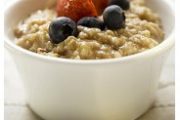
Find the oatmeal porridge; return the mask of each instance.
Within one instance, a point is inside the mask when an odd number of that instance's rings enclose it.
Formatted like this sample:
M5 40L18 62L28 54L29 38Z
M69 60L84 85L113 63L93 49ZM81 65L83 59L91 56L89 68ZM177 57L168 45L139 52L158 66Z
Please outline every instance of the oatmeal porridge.
M89 27L78 25L77 26L78 35L71 35L62 41L58 43L53 43L49 34L49 27L52 21L56 19L58 15L55 9L48 9L39 10L33 13L28 17L24 20L19 23L14 32L16 39L17 45L21 46L21 47L33 52L44 55L49 56L64 58L75 59L105 59L112 58L123 57L139 53L150 49L158 45L162 41L164 37L164 33L162 28L160 19L158 15L145 5L145 0L131 0L130 3L130 8L127 10L123 10L125 16L124 27L117 29L109 29L106 27L102 29L94 27ZM103 15L99 15L98 19L103 21Z

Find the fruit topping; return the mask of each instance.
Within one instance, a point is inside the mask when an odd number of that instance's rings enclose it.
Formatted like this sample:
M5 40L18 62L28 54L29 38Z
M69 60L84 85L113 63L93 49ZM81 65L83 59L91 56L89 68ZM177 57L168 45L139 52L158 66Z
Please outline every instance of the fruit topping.
M120 7L116 5L112 5L108 7L104 10L103 15L104 22L106 25L108 29L114 30L122 28L125 26L125 16L124 12L121 7Z
M110 0L109 3L109 5L117 5L121 7L122 9L127 10L130 8L130 4L129 0Z
M93 28L98 28L102 30L106 29L105 28L104 22L100 20L95 17L85 17L81 19L80 19L77 24L83 26Z
M71 19L67 17L60 17L52 21L49 27L49 35L51 39L51 42L55 44L57 44L63 41L69 36L77 36L77 34L78 32L76 23Z
M57 3L56 9L58 14L58 16L65 16L70 18L77 22L80 19L87 16L97 16L97 12L95 7L92 1L93 0L58 0Z
M93 2L95 6L99 16L100 15L101 15L103 11L108 5L109 0L93 0Z

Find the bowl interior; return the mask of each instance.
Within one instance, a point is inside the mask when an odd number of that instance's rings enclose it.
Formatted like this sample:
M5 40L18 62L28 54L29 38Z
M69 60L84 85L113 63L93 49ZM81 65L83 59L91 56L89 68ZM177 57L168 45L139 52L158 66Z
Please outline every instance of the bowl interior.
M160 16L162 22L163 28L165 32L165 38L166 38L173 32L174 24L174 15L173 6L170 0L146 0L147 2L147 6L149 7Z
M14 41L15 35L14 37L13 31L15 27L18 23L27 17L33 12L34 12L39 9L43 9L43 8L47 7L47 3L51 0L37 0L39 1L35 0L16 0L18 1L14 1L11 5L7 6L7 8L5 12L4 23L5 28L4 29L6 37L10 39L7 39L14 42Z
M6 38L7 38L6 41L9 41L14 42L15 37L14 36L13 31L18 22L25 18L30 14L35 11L39 9L43 9L43 8L47 7L47 2L48 4L50 0L18 0L8 6L5 12L4 28L5 28L4 30ZM173 6L172 6L170 1L168 0L147 0L147 6L148 6L154 11L160 15L165 33L166 34L165 39L166 40L167 40L166 38L172 34L174 27L174 15ZM14 47L16 47L15 45ZM55 0L52 0L53 1Z

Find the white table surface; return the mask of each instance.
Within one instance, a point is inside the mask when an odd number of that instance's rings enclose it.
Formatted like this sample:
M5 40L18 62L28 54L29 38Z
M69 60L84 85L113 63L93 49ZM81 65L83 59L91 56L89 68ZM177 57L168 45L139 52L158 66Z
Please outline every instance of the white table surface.
M20 79L17 71L13 61L11 57L5 49L5 72L4 70L5 78L4 85L5 91L5 109L4 114L5 120L43 120L36 115L27 107L24 89L23 90L23 85ZM174 67L175 69L174 58L174 49L173 49L170 54L170 55L165 64L163 70L161 78L161 81L159 85L159 90L157 91L155 103L149 111L148 111L137 120L175 120L175 72Z

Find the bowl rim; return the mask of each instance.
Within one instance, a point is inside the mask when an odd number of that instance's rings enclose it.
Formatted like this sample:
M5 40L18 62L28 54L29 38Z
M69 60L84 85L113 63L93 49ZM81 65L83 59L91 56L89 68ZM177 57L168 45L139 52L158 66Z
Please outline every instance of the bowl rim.
M160 43L160 44L155 47L143 52L127 56L123 57L106 59L102 59L84 60L80 60L63 58L59 58L48 56L38 54L25 49L13 43L7 36L8 35L3 35L5 36L4 45L6 49L11 50L14 52L19 53L26 56L35 58L39 60L43 60L45 62L69 63L72 64L103 64L121 62L125 62L136 61L137 59L141 59L158 55L169 50L173 47L175 43L174 36L175 29L174 26L175 26L174 24L170 34L168 35L166 39L162 40L164 41ZM21 0L14 0L16 1L12 1L5 9L5 12L9 10L8 9L14 5L18 4ZM175 13L172 11L174 11L172 2L168 0L160 0L167 3L166 4L169 6L171 13L173 13ZM173 14L173 20L175 16L174 14Z

